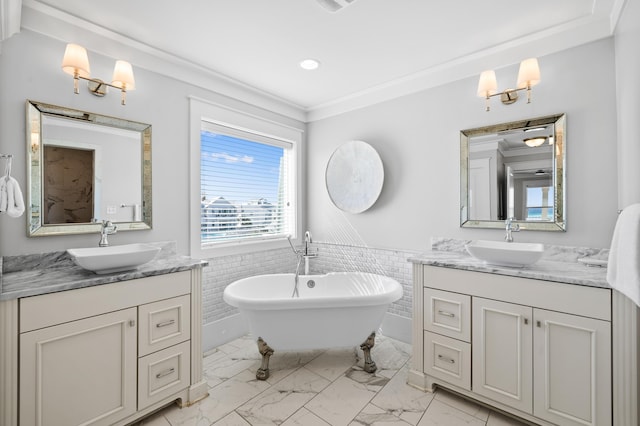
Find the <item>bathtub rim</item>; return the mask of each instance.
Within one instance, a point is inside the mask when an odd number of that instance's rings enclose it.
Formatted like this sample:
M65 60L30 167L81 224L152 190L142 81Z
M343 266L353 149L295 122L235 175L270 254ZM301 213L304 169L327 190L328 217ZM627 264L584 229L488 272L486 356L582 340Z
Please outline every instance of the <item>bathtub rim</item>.
M226 303L241 310L285 310L321 308L344 308L366 306L388 305L400 299L403 295L402 285L396 280L390 277L378 274L362 272L330 272L325 274L305 275L300 275L300 285L304 285L305 280L321 277L347 275L375 276L385 282L385 291L381 293L362 295L315 297L311 298L274 298L270 299L241 297L233 293L234 288L251 279L255 279L265 276L282 276L293 277L293 273L271 274L262 274L244 278L235 281L226 287L223 294L223 298Z

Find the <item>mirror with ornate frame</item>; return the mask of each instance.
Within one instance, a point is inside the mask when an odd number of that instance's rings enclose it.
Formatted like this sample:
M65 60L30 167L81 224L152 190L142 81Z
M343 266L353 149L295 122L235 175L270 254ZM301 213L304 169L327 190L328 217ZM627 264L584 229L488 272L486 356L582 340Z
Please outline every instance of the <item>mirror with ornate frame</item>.
M100 232L100 221L109 220L116 224L119 230L135 230L152 229L151 152L151 125L29 100L26 105L27 163L28 236L42 236L93 233Z
M529 119L460 131L460 227L503 228L505 219L511 218L524 230L565 231L566 221L565 201L566 197L565 173L566 153L566 114L558 114L533 119Z

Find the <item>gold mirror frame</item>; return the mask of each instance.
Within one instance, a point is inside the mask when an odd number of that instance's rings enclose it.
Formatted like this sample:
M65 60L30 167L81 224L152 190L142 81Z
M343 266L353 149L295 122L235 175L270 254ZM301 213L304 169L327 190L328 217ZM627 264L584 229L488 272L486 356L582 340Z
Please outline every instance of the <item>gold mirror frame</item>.
M106 126L138 132L140 136L140 146L142 163L140 167L142 187L141 221L123 222L115 222L119 231L152 229L152 181L151 176L152 170L151 147L151 125L49 104L28 100L26 104L26 135L27 169L27 236L31 237L93 233L99 233L101 228L100 222L43 224L41 214L43 201L42 192L44 175L43 170L43 149L38 149L42 144L43 140L42 127L43 117L48 116L93 124L99 126Z
M500 229L505 227L504 220L474 220L469 218L469 166L470 142L473 137L483 136L505 132L528 129L553 124L554 129L553 170L554 204L554 216L553 221L542 222L536 221L515 220L514 223L519 224L521 230L550 231L566 231L566 114L561 114L554 115L505 123L473 129L464 130L460 131L460 226L467 228L487 228Z

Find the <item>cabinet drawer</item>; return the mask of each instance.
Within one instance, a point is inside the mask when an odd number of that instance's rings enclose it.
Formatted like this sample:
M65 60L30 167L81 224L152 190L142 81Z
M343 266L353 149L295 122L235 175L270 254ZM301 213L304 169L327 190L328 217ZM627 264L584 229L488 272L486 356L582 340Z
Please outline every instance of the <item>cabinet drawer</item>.
M28 297L20 299L20 333L98 315L144 304L156 300L169 298L190 293L191 289L191 271L180 272L112 283Z
M426 331L424 333L424 373L467 390L471 390L471 344Z
M140 306L138 311L139 319L139 356L143 356L190 339L190 295L181 296Z
M470 342L471 332L471 297L467 295L428 288L424 288L424 329L436 333L440 334L467 342Z
M182 343L138 359L138 410L142 410L146 407L188 387L190 384L190 342L188 341Z

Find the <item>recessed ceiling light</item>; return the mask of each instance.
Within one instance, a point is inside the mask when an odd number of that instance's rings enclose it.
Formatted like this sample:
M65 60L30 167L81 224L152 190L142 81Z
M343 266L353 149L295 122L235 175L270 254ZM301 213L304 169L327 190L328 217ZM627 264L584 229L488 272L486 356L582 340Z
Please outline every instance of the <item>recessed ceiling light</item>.
M300 67L306 70L314 70L318 68L320 64L320 62L314 59L307 59L303 60L299 63Z

